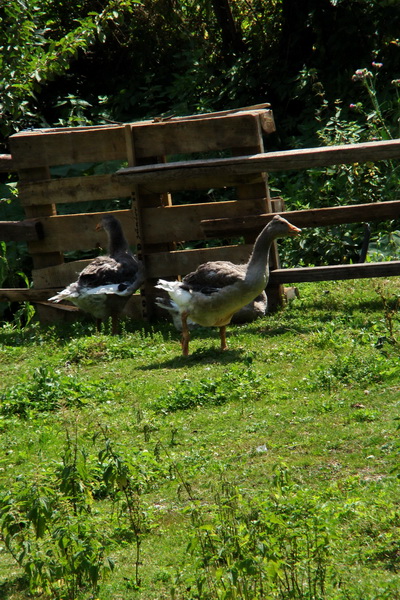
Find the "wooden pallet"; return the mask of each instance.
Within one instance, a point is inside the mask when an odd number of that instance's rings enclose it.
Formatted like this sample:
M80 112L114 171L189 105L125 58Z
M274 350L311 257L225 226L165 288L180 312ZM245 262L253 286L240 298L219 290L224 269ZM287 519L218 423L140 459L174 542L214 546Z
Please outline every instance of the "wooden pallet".
M231 157L264 153L264 136L275 130L273 116L268 104L239 110L162 120L90 127L46 129L20 132L10 138L12 163L17 171L19 200L25 211L28 248L33 260L33 290L52 293L73 281L87 261L66 262L65 254L71 251L88 250L106 246L105 234L95 229L102 213L85 213L81 208L82 202L97 202L119 198L126 199L128 209L113 211L121 222L130 244L137 249L145 264L148 277L141 295L135 295L127 305L127 315L137 318L156 315L154 283L158 277L176 277L184 275L206 260L231 259L233 255L241 260L247 260L256 234L252 232L245 235L245 244L203 248L192 250L180 250L186 242L198 243L206 238L200 221L230 216L239 217L269 213L278 206L271 201L266 175L262 172L241 175L213 173L194 186L183 180L173 189L153 190L151 185L116 181L111 173L119 167L135 167L167 163L178 156L184 159L226 155ZM110 164L110 174L55 177L53 168L62 165L78 166L88 163ZM175 202L174 193L178 190L200 190L200 199L190 204L180 205ZM207 190L228 187L235 189L234 200L211 202ZM40 321L55 320L54 314L63 310L63 304L52 310L45 304L37 304ZM61 215L58 210L61 204L72 205L75 214ZM279 267L278 253L274 245L271 260L274 269ZM279 285L274 296L279 299Z

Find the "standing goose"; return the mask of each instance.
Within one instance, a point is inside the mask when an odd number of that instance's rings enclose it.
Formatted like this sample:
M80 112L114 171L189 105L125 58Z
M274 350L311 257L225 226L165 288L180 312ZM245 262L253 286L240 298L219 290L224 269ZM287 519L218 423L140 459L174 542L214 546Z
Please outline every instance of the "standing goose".
M182 347L183 355L187 356L189 352L189 337L188 320L203 326L217 326L220 330L221 350L225 350L227 346L226 339L226 328L235 313L262 294L267 284L269 276L269 270L268 266L270 249L273 241L277 238L297 235L301 230L277 214L267 225L257 237L249 261L243 265L237 265L227 261L208 262L201 265L193 272L185 276L182 281L171 282L160 279L156 287L165 291L169 294L169 302L180 314L182 325ZM158 303L164 304L161 298Z
M66 300L70 301L84 311L96 318L98 330L101 321L111 316L112 322L112 335L118 334L118 318L130 296L144 283L144 269L142 264L131 252L127 241L124 236L120 222L113 215L105 214L97 226L96 230L104 229L108 237L108 255L97 257L84 268L79 275L77 280L48 300L55 302Z

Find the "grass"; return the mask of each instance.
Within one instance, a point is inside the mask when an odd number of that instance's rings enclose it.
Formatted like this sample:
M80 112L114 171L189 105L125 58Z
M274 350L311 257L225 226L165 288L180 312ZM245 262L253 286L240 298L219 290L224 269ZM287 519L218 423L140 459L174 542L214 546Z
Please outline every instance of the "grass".
M193 332L188 359L180 355L179 335L169 323L150 324L128 322L122 336L95 333L90 321L69 326L14 330L5 325L0 332L0 455L1 483L0 595L6 600L23 600L31 593L51 598L121 600L237 598L379 600L399 598L399 430L400 372L399 279L371 280L301 284L300 298L284 309L248 325L228 328L229 351L221 354L217 330L200 329Z

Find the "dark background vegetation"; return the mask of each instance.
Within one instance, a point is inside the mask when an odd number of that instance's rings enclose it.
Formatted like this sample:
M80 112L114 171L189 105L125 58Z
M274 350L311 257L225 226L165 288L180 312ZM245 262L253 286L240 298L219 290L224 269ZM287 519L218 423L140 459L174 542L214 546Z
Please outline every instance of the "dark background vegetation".
M8 152L8 136L28 127L71 126L133 121L158 116L181 115L220 110L267 102L271 103L278 131L266 140L266 149L272 150L366 141L399 137L400 13L397 0L142 0L7 0L0 2L0 152ZM270 179L272 192L283 196L289 209L391 200L398 197L398 168L394 163L382 162L377 164L351 165L274 175ZM356 261L362 243L363 229L362 224L306 232L300 253L284 243L281 258L291 264L327 264ZM3 286L20 285L21 273L29 279L29 259L23 249L11 244L2 248L1 277ZM378 252L378 259L396 256L398 251L398 222L372 224L371 248ZM12 177L3 176L1 181L0 220L23 218L17 203L12 201L15 184Z

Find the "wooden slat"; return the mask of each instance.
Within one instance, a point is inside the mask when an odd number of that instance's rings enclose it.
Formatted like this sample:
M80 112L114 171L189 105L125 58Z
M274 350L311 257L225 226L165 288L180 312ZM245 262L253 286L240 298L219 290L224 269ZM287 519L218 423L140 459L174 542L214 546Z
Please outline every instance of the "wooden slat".
M132 186L123 180L114 181L111 174L69 178L51 179L35 182L19 182L18 187L19 200L22 206L41 205L47 205L50 197L54 204L73 203L129 197ZM198 189L209 190L210 188L231 187L248 184L262 183L262 177L258 174L240 175L222 179L219 175L202 178L197 182L190 184L191 189ZM159 184L154 190L151 182L142 187L143 193L160 193ZM177 191L185 188L187 184L183 181L177 181L170 191Z
M375 220L395 219L400 217L400 200L384 202L314 209L308 209L297 211L287 211L283 214L291 223L299 227L308 227L325 226ZM259 232L272 218L276 213L257 215L240 218L229 218L201 221L206 236L211 237L230 233L232 235L249 231Z
M0 291L0 301L19 302L23 302L27 301L31 302L40 301L45 301L58 290L54 289L44 289L22 288L2 288Z
M129 188L125 185L111 180L111 174L100 175L54 179L50 179L33 182L19 182L18 187L18 192L19 200L22 206L39 205L48 204L50 197L54 204L67 203L76 203L97 200L102 200L129 197Z
M225 172L221 175L218 171L210 172L186 179L170 179L167 184L156 179L147 178L146 182L140 184L140 188L145 194L158 193L162 193L166 190L171 193L183 190L208 190L212 188L235 187L242 185L263 183L263 178L259 172L245 175ZM131 189L133 184L123 178L116 180L111 174L111 180L119 183L120 185Z
M255 130L259 124L259 111L249 111L199 119L183 119L163 121L157 123L139 122L132 124L134 130L136 159L172 154L217 151L232 147L247 146L252 142ZM124 134L124 126L111 126L104 128L73 129L24 131L14 135L9 139L12 156L19 169L36 167L44 164L53 165L124 160L126 156L126 150Z
M164 242L175 242L199 240L204 239L204 232L201 224L202 218L213 219L227 214L244 216L262 213L265 208L265 198L244 200L213 202L164 207L142 209L143 217L143 232L144 238L149 245Z
M205 152L223 150L236 146L249 146L254 140L254 136L258 133L259 122L257 113L247 112L209 118L203 118L199 120L174 120L146 125L138 124L132 127L134 139L136 158L146 157L150 155L162 156L186 153Z
M400 139L394 140L370 142L359 144L355 144L257 154L250 156L188 161L172 162L162 164L127 168L118 170L112 177L117 181L125 179L129 184L147 185L150 181L154 190L157 184L160 189L169 190L180 180L186 182L186 189L190 189L193 181L198 182L203 177L211 176L230 177L234 174L243 175L251 173L314 168L338 164L400 158Z
M6 173L15 172L17 169L15 163L11 154L0 154L0 172L2 173Z
M74 261L40 269L34 269L32 272L32 280L34 288L38 289L45 288L56 288L57 291L76 281L79 274L91 261L91 259L85 259L83 260Z
M182 116L162 117L155 117L152 122L157 122L174 119L175 120L196 120L206 118L225 116L231 114L235 114L243 112L260 112L260 114L264 114L264 112L272 112L264 109L270 109L271 105L270 103L262 103L260 104L250 105L245 107L241 107L237 108L214 112L206 113L195 114Z
M39 221L31 220L26 220L22 221L4 221L0 222L0 240L5 241L12 241L25 242L37 240L41 240L43 237L43 229L42 225Z
M89 162L102 162L116 160L125 160L125 151L123 127L111 126L103 129L96 128L80 129L76 130L72 128L63 131L45 130L23 131L10 137L9 144L13 158L19 169L37 167L46 164L50 166L56 165L73 164Z
M269 282L271 284L295 283L306 282L336 280L399 276L400 274L400 261L390 261L386 262L370 263L328 266L286 269L279 269L271 271Z
M40 251L36 254L32 249L31 251L34 268L46 267L51 265L60 264L64 262L63 254L51 248L46 251ZM44 217L51 216L56 214L56 208L49 197L48 203L40 206L28 206L24 208L24 212L29 219L36 219L39 217ZM18 170L18 176L21 181L27 180L32 181L45 179L49 178L50 174L48 167L43 162L43 166L35 168L23 169ZM28 251L29 249L29 243L38 244L41 242L32 242L28 243Z
M168 253L154 253L146 256L146 273L148 278L158 278L175 277L178 275L184 275L194 270L201 264L208 261L221 260L227 260L239 264L247 261L254 246L245 244L234 246L225 246L201 249L176 251Z
M86 250L99 247L107 248L108 243L105 231L97 231L96 227L104 213L102 212L60 216L44 217L41 221L44 233L44 239L36 242L30 242L29 247L30 252L39 253L58 250L57 251L62 252L76 250ZM129 210L113 211L113 213L120 221L128 241L132 245L136 245L135 228L133 213Z

